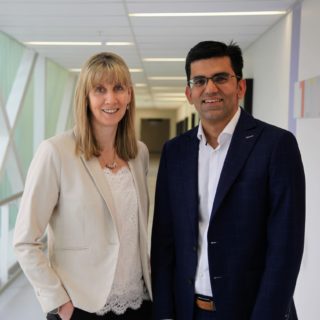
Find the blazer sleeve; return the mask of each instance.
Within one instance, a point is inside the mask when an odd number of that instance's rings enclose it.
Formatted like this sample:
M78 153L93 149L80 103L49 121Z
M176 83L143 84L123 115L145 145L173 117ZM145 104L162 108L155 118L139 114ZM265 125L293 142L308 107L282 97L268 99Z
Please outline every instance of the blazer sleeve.
M166 162L166 145L165 145L162 152L157 178L155 199L155 203L153 223L151 249L151 272L153 296L153 320L166 319L174 319L174 308L173 281L174 259L173 227L169 196L168 191L168 174Z
M49 141L44 141L39 147L32 161L28 172L24 190L16 223L13 243L15 252L18 260L25 274L31 283L38 299L44 312L48 312L70 300L70 299L55 271L51 268L49 260L43 251L43 244L41 239L45 233L47 226L57 204L59 196L60 176L60 162L58 153L53 144Z
M272 153L269 169L269 212L267 233L268 245L264 271L253 312L250 320L290 319L290 310L297 277L299 272L303 252L304 242L305 214L305 180L304 171L298 146L295 138L291 133L285 132L276 144Z

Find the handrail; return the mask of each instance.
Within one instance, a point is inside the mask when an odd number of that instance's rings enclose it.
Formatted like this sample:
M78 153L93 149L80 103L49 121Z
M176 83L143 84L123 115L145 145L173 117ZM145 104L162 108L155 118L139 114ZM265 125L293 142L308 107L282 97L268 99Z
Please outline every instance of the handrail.
M20 192L15 194L11 196L6 198L7 199L0 200L0 206L2 206L13 201L18 199L22 196L23 192L23 191Z

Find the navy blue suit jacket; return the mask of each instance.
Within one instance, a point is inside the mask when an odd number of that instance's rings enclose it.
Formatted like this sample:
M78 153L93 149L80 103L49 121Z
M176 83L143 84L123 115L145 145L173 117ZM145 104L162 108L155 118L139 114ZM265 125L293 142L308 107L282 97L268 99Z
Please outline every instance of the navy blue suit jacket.
M293 295L302 257L304 241L305 207L305 182L302 161L295 137L289 132L255 119L241 109L241 115L232 138L220 178L214 202L207 236L208 242L208 258L211 284L218 320L293 320L297 319L293 301ZM163 148L157 180L152 240L151 262L154 305L154 319L192 320L194 304L194 286L198 255L198 157L199 141L197 137L197 127L167 142Z

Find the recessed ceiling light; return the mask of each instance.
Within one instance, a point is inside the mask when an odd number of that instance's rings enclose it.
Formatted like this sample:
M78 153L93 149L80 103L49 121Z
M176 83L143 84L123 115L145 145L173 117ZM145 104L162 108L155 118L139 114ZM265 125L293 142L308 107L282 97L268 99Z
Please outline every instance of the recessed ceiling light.
M186 77L172 76L171 77L167 76L156 76L152 77L149 77L150 80L186 80Z
M110 46L130 46L134 44L131 42L106 42L105 45Z
M181 62L179 61L184 62L185 60L185 58L145 58L142 60L149 62Z
M143 72L143 69L139 69L138 68L134 69L130 69L128 70L132 73L140 72ZM68 70L72 71L70 72L80 72L81 70L81 68L73 68Z
M137 68L133 68L131 69L130 67L129 71L132 73L144 72L143 71L143 69Z
M25 44L30 45L44 45L51 46L49 45L56 46L97 46L102 45L102 42L73 42L55 41L27 41L29 42L24 42Z
M159 101L186 101L186 97L182 98L184 97L155 97L154 100Z
M283 15L287 13L286 11L245 11L243 12L193 12L161 13L129 13L129 16L134 17L193 17L214 16L248 16L253 15L257 16L262 15Z
M185 93L183 92L170 92L172 93L164 92L156 92L158 93L154 93L152 94L156 97L185 97Z
M135 87L147 87L147 84L145 83L137 83L136 82Z
M152 86L151 89L153 91L166 91L164 92L172 91L181 90L181 92L184 92L185 88L185 86Z

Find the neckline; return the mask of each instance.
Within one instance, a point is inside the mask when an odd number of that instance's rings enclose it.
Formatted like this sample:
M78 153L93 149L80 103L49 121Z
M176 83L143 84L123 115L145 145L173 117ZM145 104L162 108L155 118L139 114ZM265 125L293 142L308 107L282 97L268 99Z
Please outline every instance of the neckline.
M104 167L102 168L104 173L109 174L116 175L121 174L126 172L130 172L130 170L128 166L122 166L121 168L114 172L113 170L107 167Z

